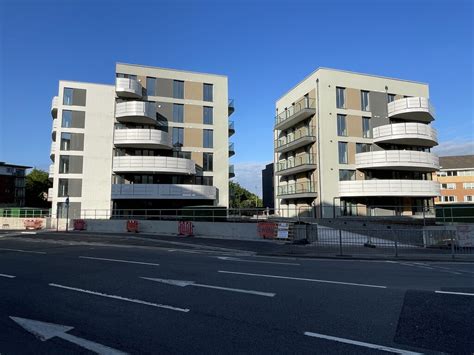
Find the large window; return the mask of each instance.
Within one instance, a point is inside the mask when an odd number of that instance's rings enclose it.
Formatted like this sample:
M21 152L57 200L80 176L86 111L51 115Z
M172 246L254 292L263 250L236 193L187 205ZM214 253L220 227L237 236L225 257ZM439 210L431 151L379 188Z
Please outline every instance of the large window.
M203 171L213 171L213 153L203 153Z
M362 127L363 137L366 138L371 138L370 123L370 118L368 117L362 117Z
M346 115L342 115L338 114L337 117L337 132L338 136L347 136L347 134Z
M463 188L466 189L474 189L474 182L466 182L468 183L463 183Z
M63 132L62 134L61 132L60 150L66 151L71 150L71 142L72 134Z
M212 130L207 129L203 130L203 147L206 148L213 148L213 130Z
M203 123L206 124L213 124L213 107L208 107L204 106L203 109Z
M207 83L203 84L203 100L206 101L212 102L213 100L213 84L205 84Z
M62 121L61 126L64 128L84 128L85 126L85 113L84 111L80 111L62 110Z
M348 162L348 158L347 143L345 142L338 142L338 148L339 164L347 164Z
M364 111L368 111L370 110L369 103L369 91L361 91L361 110Z
M72 105L73 103L73 89L71 88L64 88L63 99L63 104L66 105Z
M394 94L387 94L387 102L389 103L395 101L395 99L396 95Z
M441 184L441 189L445 189L452 190L456 189L456 184L454 183L445 183Z
M184 105L180 104L173 104L173 122L177 122L182 123L184 120Z
M356 153L360 153L369 152L371 151L371 144L363 143L356 143Z
M345 108L345 88L340 87L336 87L336 104L337 108Z
M343 169L339 170L339 180L342 181L346 181L355 180L355 170L352 170Z
M441 201L444 202L456 202L457 200L456 196L441 196Z
M173 146L183 146L184 142L184 128L173 127L172 136L172 142Z
M86 90L84 89L64 88L63 95L63 105L65 105L86 106Z
M173 80L173 96L174 98L183 99L184 97L184 81Z
M59 173L60 173L64 174L69 173L69 156L65 156L61 155L60 157L59 166Z
M147 77L146 80L146 90L147 96L156 96L156 78L151 77Z
M466 195L465 197L464 195L464 201L467 202L474 202L474 196L470 195Z

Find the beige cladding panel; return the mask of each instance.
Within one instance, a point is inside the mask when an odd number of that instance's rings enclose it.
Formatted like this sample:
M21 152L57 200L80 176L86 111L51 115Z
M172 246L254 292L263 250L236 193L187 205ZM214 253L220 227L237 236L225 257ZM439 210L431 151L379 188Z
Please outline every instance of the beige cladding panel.
M351 164L355 164L356 145L356 143L354 142L349 142L347 143L348 147L348 163Z
M201 152L191 152L191 158L195 163L201 167L203 166L203 153Z
M361 116L347 115L346 118L347 130L348 136L361 137L362 137L362 118Z
M203 106L195 105L184 105L184 122L187 123L195 123L202 124L203 122Z
M201 129L189 128L185 128L184 137L184 146L187 147L195 147L202 148L203 146L203 130Z
M346 109L360 110L361 109L360 98L360 89L346 88Z
M137 75L137 80L139 81L142 86L142 87L146 89L146 76L140 76L142 75L138 76Z
M365 180L365 173L363 171L357 170L356 171L355 180Z
M198 100L202 101L203 99L203 83L198 82L186 81L185 80L184 87L184 98L187 99L194 100Z
M157 78L156 83L156 94L157 96L166 97L173 97L173 80L169 79Z

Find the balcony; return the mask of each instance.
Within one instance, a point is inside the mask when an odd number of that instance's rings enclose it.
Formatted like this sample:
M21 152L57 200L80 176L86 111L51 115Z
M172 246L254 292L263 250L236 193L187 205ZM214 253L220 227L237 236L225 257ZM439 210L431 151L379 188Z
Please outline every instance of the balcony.
M403 150L391 150L389 151L379 151L359 153L355 155L355 164L357 169L401 170L420 171L425 171L427 172L439 170L439 159L434 153L426 152Z
M316 111L315 108L315 100L305 97L299 101L283 112L276 116L275 123L275 130L284 130L314 115Z
M213 186L178 184L114 184L112 187L112 199L178 199L201 200L215 200L217 197L217 189Z
M129 101L125 102L120 102L116 103L116 117L117 121L124 122L128 122L148 124L156 124L156 105L155 103L139 101Z
M232 115L234 113L235 109L234 104L234 100L232 99L231 98L228 102L228 116Z
M373 135L374 143L383 143L392 144L411 145L431 147L438 145L437 135L437 131L429 125L420 123L409 122L407 123L401 123L385 125L373 128Z
M281 198L289 199L288 198L294 199L297 198L316 198L317 196L316 183L307 181L309 182L287 184L289 185L282 185L278 186L277 195Z
M316 154L303 154L305 155L298 156L277 162L276 169L275 175L290 175L310 170L316 169Z
M228 126L228 137L232 136L235 132L234 123L234 121L229 121Z
M161 156L118 156L113 158L113 171L120 173L133 172L148 173L155 172L153 173L172 174L185 174L190 175L195 174L195 162L189 159Z
M235 155L234 144L235 143L230 143L229 146L229 157L230 157L234 155Z
M55 161L54 160L54 158L56 151L56 142L52 142L51 144L50 155L51 160Z
M282 153L296 149L306 145L314 143L316 139L313 128L304 128L291 133L284 137L275 140L275 152Z
M235 177L234 165L229 165L229 178L231 178Z
M49 179L53 179L54 177L54 164L50 164L52 165L49 165L49 172L48 170L49 175Z
M137 80L128 78L116 78L116 84L115 89L118 97L131 98L141 98L143 89L141 84Z
M339 197L369 197L373 196L424 197L434 197L440 195L440 185L438 182L429 180L395 180L389 179L385 180L370 180L348 181L339 181Z
M57 112L59 105L59 98L58 96L54 96L52 99L51 108L51 112L53 119L57 118Z
M396 100L388 103L388 117L391 118L402 119L412 121L426 122L430 122L434 120L435 114L434 109L429 101L429 99L421 97L410 97Z
M52 140L55 141L56 139L56 134L59 124L59 120L57 119L53 119L52 128Z
M135 147L139 148L162 149L172 149L172 145L171 138L168 132L152 129L116 129L114 136L114 142L115 146L120 147Z
M52 202L53 200L54 195L53 194L53 188L49 188L48 191L47 196L47 200L48 202Z

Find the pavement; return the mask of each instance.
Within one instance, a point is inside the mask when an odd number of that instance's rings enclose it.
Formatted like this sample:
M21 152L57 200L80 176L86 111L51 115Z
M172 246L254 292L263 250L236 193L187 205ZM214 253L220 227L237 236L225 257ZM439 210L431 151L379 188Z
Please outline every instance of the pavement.
M174 237L152 238L145 236L45 233L41 234L0 234L0 354L37 354L94 353L107 354L246 353L331 354L442 353L473 354L474 347L474 264L461 262L418 262L383 260L359 260L317 259L261 256L253 250L238 249L239 242L178 239ZM259 242L262 249L275 247L275 243Z

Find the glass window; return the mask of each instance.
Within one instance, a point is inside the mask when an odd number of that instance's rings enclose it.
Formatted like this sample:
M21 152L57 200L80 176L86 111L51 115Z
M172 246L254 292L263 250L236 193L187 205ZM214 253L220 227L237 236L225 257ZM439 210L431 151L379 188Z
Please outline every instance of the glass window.
M177 122L182 123L184 120L184 105L180 104L173 104L173 122Z
M191 152L181 151L174 151L173 153L173 157L179 158L190 159L191 159Z
M342 169L340 170L339 171L339 181L344 181L355 180L355 170L352 170Z
M470 182L466 183L463 183L463 188L466 189L474 189L474 182Z
M203 171L213 171L213 153L203 153Z
M456 196L442 196L442 201L445 202L455 202L457 201Z
M172 142L173 146L183 146L184 142L184 128L173 127L172 136Z
M203 84L203 100L212 102L213 100L213 84Z
M348 158L347 143L345 142L338 142L339 164L347 164L348 162Z
M345 88L340 87L336 87L336 104L337 108L345 108Z
M207 129L203 130L203 147L206 148L213 148L213 130L212 130Z
M67 151L71 149L71 142L72 134L63 132L62 134L61 132L60 150Z
M71 88L64 88L63 99L63 104L66 105L72 105L73 103L73 89Z
M69 164L70 166L69 156L65 156L61 155L60 157L59 166L59 173L69 173Z
M202 180L202 184L208 186L213 186L213 177L211 176L204 176ZM204 153L207 154L209 153Z
M442 189L447 189L451 190L456 189L456 184L454 183L445 183L441 184L441 186Z
M173 97L176 98L183 99L184 97L184 81L173 80Z
M362 125L363 137L366 138L371 138L370 122L370 118L368 117L363 117L362 120Z
M447 174L449 176L457 176L457 171L448 171Z
M342 115L338 114L337 117L337 132L338 136L347 136L346 119L346 115Z
M369 91L361 91L361 110L364 111L368 111L370 110L369 105Z
M206 124L213 124L213 107L208 107L204 106L203 109L203 123Z
M67 110L63 110L62 113L62 127L64 128L68 128L72 127L72 111Z
M146 80L146 90L147 96L156 96L156 78L151 77L147 77Z
M474 200L474 196L470 195L466 195L468 196L464 196L464 201L467 202L473 202Z
M369 152L371 151L371 144L363 143L356 143L356 153L360 153Z
M394 94L387 94L387 99L388 103L395 101L395 99L396 95Z

